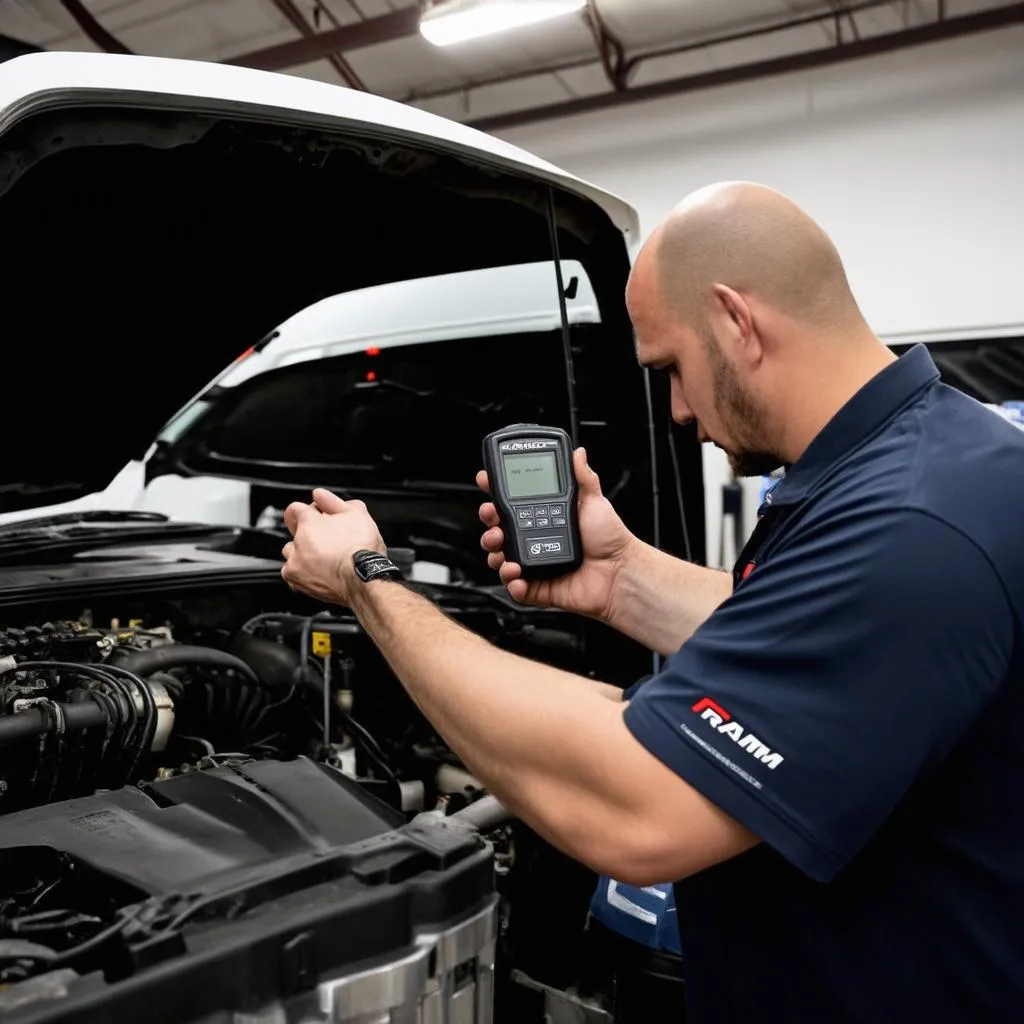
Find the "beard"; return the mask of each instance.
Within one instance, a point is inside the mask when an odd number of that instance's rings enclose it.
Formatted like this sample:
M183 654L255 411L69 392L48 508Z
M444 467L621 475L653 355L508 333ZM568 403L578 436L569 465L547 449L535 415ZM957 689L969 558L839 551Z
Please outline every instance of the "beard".
M726 450L727 461L735 477L757 477L768 476L781 466L781 462L777 457L765 452L760 452L752 450L742 450L735 452Z
M767 432L765 412L756 399L740 382L733 366L725 359L717 342L710 330L706 328L701 334L708 352L710 362L715 405L721 420L734 439L732 449L721 446L727 457L731 470L736 477L756 477L770 474L782 465L783 460L769 449L763 440Z

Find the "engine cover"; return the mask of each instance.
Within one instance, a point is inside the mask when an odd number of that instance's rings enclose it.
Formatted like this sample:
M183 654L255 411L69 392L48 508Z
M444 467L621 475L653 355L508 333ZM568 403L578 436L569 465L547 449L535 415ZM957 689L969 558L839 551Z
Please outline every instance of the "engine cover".
M477 835L437 819L410 822L339 773L300 757L293 761L250 761L189 773L152 784L28 810L7 816L0 832L0 857L14 874L25 875L19 858L38 864L47 855L88 880L90 899L105 891L133 926L66 970L54 970L0 990L0 1017L8 1024L79 1024L135 1020L176 1024L274 1021L429 1020L458 1004L465 1022L489 1021L496 917L491 850Z
M46 845L101 870L104 875L131 884L146 895L206 891L205 882L215 879L218 887L242 871L297 856L323 853L377 837L405 823L404 816L363 793L351 780L303 758L290 762L252 761L236 766L197 771L148 785L36 808L7 816L0 831L0 849Z

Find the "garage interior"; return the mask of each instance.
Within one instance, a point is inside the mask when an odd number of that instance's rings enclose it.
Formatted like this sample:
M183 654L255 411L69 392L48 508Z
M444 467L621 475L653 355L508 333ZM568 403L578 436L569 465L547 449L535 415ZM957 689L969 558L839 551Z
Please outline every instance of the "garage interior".
M457 831L425 852L369 848L436 800L471 817L483 787L433 733L358 625L299 595L276 605L284 508L316 485L362 497L399 540L392 556L454 617L507 651L623 686L665 662L596 624L450 594L493 580L479 549L475 466L483 423L558 421L586 445L623 518L663 550L712 569L732 570L782 473L737 478L724 451L669 417L669 384L637 368L622 284L643 242L683 196L716 181L756 181L789 195L830 234L870 328L899 356L924 344L946 383L1024 428L1024 3L1000 0L582 0L510 28L449 42L428 27L471 0L0 0L0 227L8 372L42 390L28 408L12 389L0 412L5 441L0 497L0 659L0 670L18 674L29 656L54 675L86 643L126 655L103 682L129 701L120 726L138 751L116 767L82 743L70 779L55 745L79 711L42 709L43 684L0 690L0 817L13 812L10 849L45 848L47 886L78 894L93 925L109 911L88 895L93 869L56 853L66 826L31 817L41 807L117 793L113 811L89 803L76 820L176 856L139 793L163 808L194 800L188 842L222 826L285 859L320 855L360 880L358 924L378 959L409 936L374 922L458 899L421 878L455 870L466 891L492 870ZM672 885L628 887L577 869L532 831L496 857L511 917L449 970L443 950L478 941L468 930L431 948L425 1003L380 1010L356 983L331 989L331 1014L313 978L327 953L296 924L281 951L266 937L232 938L188 983L216 992L224 1015L191 1016L188 999L167 994L167 1024L271 1024L317 1020L369 1024L612 1024L683 1019L678 937L666 936ZM168 100L146 112L66 73L81 97L21 116L18 62L45 53L166 59L140 71L146 88L167 96L200 65L260 73L237 88L265 89L245 112ZM266 761L237 807L215 804L166 758L139 775L179 702L179 721L228 718L250 730L189 735L191 761L219 773L234 755L297 759L314 732L318 755L367 782L344 796L353 827L332 825L324 808L279 826L269 810L326 785L316 770L287 779ZM137 515L138 542L182 545L160 561L188 563L192 543L216 554L219 592L136 581L131 573L93 590L42 591L34 573L44 565L48 586L69 583L82 536L32 532L39 505L52 508L41 530L63 531L74 507ZM24 891L47 907L42 882L6 847L0 861L17 884L0 891L0 1019L36 1024L97 1020L105 997L94 985L71 1010L35 995L3 1001L49 962L65 967L60 945L28 948L53 922L4 929ZM159 927L102 969L107 983L126 985L119 1021L147 1006L144 970L185 948L176 923L198 920L223 897L195 888L195 904L151 903ZM161 871L133 877L127 853L115 866L119 906L158 892ZM139 922L90 931L83 919L62 923L64 943L121 941ZM434 118L376 125L361 93ZM180 663L149 646L171 622L182 650L224 649ZM637 930L592 926L598 884L606 905L631 916ZM292 121L272 109L275 83L295 80L282 104L304 112ZM158 682L136 701L123 682L144 667ZM284 978L281 1017L273 997L245 973ZM278 706L284 739L252 732ZM40 727L2 731L14 704ZM348 673L388 681L365 696ZM489 273L520 268L500 295ZM557 913L528 894L565 894ZM236 866L259 873L241 838ZM237 1009L247 984L267 999ZM307 883L343 883L309 865ZM363 963L354 937L337 955ZM39 551L32 573L12 552ZM338 393L358 396L354 411L335 402ZM253 960L230 960L248 941ZM62 373L48 376L58 344Z
M481 38L456 47L435 47L419 33L420 5L390 0L109 0L10 0L0 6L0 31L6 56L36 49L128 53L237 64L367 91L491 132L627 199L638 208L645 233L685 194L702 183L739 177L764 182L796 197L833 232L867 316L879 335L896 346L995 337L1020 340L1024 331L1016 284L1023 224L1015 167L1022 159L1019 61L1024 5L982 0L884 0L855 3L802 0L606 0L533 29ZM762 485L732 483L722 454L709 445L705 453L705 546L709 565L727 565L753 527ZM972 395L995 404L1021 397L973 380ZM879 224L901 242L877 245ZM984 225L984 244L975 244L977 226Z

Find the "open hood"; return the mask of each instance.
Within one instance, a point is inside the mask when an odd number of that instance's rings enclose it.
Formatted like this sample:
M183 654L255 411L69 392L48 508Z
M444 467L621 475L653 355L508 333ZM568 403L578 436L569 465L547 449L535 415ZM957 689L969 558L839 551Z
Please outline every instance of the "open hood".
M397 281L550 260L552 198L562 258L582 265L605 327L628 339L623 291L638 224L628 205L499 140L414 109L347 89L242 68L153 58L55 53L24 56L0 65L0 302L7 388L0 410L0 512L52 505L103 489L127 461L143 457L163 427L218 375L288 318L326 297Z

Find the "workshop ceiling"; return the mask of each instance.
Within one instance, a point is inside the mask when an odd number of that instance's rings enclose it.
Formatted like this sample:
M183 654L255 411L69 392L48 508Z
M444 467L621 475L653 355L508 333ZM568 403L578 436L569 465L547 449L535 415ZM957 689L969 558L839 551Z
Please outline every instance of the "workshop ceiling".
M441 50L417 34L417 0L0 0L0 35L47 50L103 50L246 64L367 90L489 128L608 105L630 99L758 73L756 67L818 66L834 59L1024 21L1024 4L993 0L591 0L588 11L513 33Z

